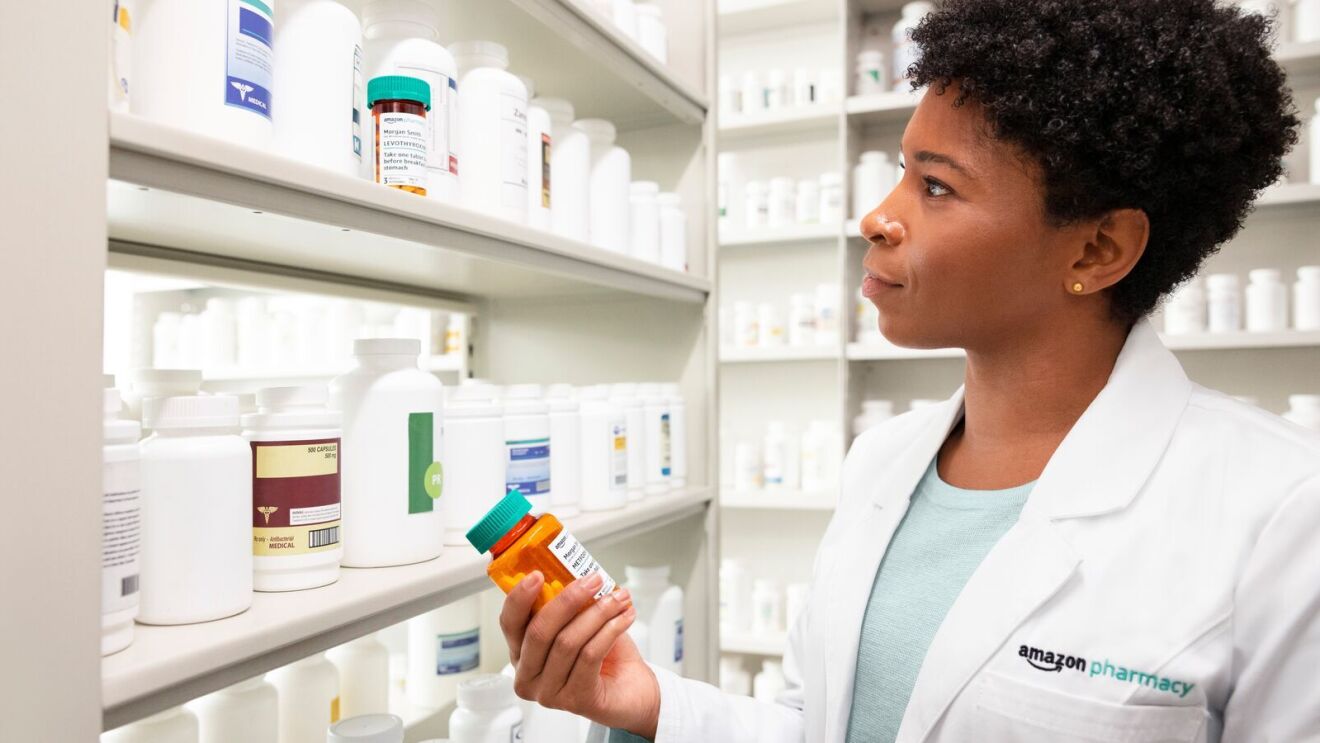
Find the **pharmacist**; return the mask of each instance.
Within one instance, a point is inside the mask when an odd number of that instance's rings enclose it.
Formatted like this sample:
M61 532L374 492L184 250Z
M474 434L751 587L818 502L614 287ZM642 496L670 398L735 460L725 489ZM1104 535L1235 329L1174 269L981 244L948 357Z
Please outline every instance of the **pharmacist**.
M758 702L646 667L624 632L632 616L623 600L589 604L589 586L575 586L532 617L535 575L507 598L502 617L522 696L585 715L607 726L662 743L1065 742L1320 741L1320 439L1263 411L1192 383L1144 317L1238 231L1255 195L1278 178L1299 124L1263 18L1212 0L948 0L913 33L924 55L909 71L926 92L902 138L905 171L899 185L865 219L864 293L878 307L882 334L901 347L967 349L965 384L948 402L896 418L856 439L844 466L840 504L816 556L807 607L793 624L784 664L789 688L773 703Z

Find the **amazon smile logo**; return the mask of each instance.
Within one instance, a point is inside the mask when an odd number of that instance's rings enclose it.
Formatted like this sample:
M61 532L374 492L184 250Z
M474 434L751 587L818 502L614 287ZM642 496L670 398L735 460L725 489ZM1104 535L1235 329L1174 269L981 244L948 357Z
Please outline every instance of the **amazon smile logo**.
M1085 671L1088 663L1084 658L1063 653L1057 653L1023 645L1019 649L1019 656L1025 658L1030 666L1038 670L1048 672L1060 672L1065 669L1072 670Z

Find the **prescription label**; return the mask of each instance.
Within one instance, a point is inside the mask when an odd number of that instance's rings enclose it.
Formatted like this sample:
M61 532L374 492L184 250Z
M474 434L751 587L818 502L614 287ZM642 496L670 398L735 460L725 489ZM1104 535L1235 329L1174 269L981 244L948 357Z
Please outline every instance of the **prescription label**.
M609 469L610 483L611 488L625 488L628 484L628 441L626 419L621 416L613 420L609 425L610 441Z
M377 182L387 186L402 186L426 189L428 185L427 167L429 134L426 118L415 114L395 112L379 112L374 114L376 121L375 169Z
M665 413L661 415L660 424L660 440L661 472L664 477L671 477L672 471L671 417L669 413Z
M506 208L525 209L528 199L528 128L525 99L505 93L501 95L501 164L502 170L501 205Z
M516 490L526 497L547 496L551 494L550 453L550 442L548 438L506 441L507 456L506 465L506 492Z
M584 578L598 571L603 579L603 584L595 596L597 600L613 591L616 585L615 581L604 571L582 544L565 529L551 543L550 550L576 580Z
M246 109L271 119L271 94L273 75L273 13L271 7L260 0L229 0L227 26L225 100L226 105Z
M138 603L139 573L139 556L141 540L141 521L140 474L137 461L108 461L104 464L103 487L102 575L102 611L107 614L135 607Z
M458 674L476 669L480 663L480 636L478 627L465 631L437 635L436 675L441 676Z
M337 438L297 441L252 442L253 464L253 555L259 557L315 554L338 549L340 545L341 491L339 451L341 441Z

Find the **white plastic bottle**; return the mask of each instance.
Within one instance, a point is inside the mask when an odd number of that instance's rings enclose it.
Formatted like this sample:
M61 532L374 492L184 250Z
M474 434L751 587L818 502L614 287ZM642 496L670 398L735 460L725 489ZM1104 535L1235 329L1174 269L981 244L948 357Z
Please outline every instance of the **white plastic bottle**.
M630 254L635 258L656 265L660 264L660 213L658 201L659 193L659 185L653 181L632 181L630 189Z
M181 705L144 719L104 733L100 737L100 743L199 743L199 728L196 716Z
M817 93L818 83L815 72L805 67L798 67L793 70L792 95L793 105L800 107L810 106L819 102Z
M480 596L473 595L412 618L407 622L408 644L407 680L405 686L409 704L426 709L441 709L456 701L458 684L475 676L480 663Z
M768 226L773 229L786 227L794 223L796 216L796 183L793 178L783 177L775 177L770 182L768 201Z
M354 12L336 0L281 0L275 19L274 64L279 73L274 80L274 131L276 150L280 155L355 177L361 176L363 166L362 157L366 116L361 23Z
M108 655L122 650L131 644L134 632L134 620L138 613L140 552L142 538L140 436L140 426L136 421L118 418L122 405L116 389L105 389L103 407L103 473L102 528L101 654Z
M758 346L764 348L773 348L782 347L787 339L782 315L776 305L766 302L758 305L757 318L757 334Z
M1179 335L1207 332L1207 303L1205 285L1202 279L1197 277L1179 287L1169 296L1164 306L1164 332L1169 335Z
M369 634L329 650L326 654L328 659L336 668L339 681L339 714L342 719L372 714L386 714L389 709L389 652L374 634Z
M720 233L724 233L737 230L739 225L747 224L743 215L743 203L736 195L741 184L741 174L737 154L732 152L720 152L717 157L717 207L718 229Z
M742 667L742 658L735 656L725 656L720 658L720 690L728 694L743 696L750 696L752 692L751 677L750 673Z
M536 100L534 83L531 78L520 76L528 95L527 118L527 169L528 225L536 229L550 230L552 226L552 193L553 175L551 171L553 156L553 144L552 123L549 112Z
M868 151L861 154L859 164L853 169L852 213L853 219L860 220L879 205L893 187L895 179L895 167L889 160L887 153L880 151Z
M762 481L766 490L783 490L786 486L786 472L788 468L789 448L788 435L783 421L772 421L768 424L763 444L763 474Z
M519 79L507 71L509 59L505 46L487 41L469 41L452 44L449 48L459 69L458 116L459 123L457 137L460 167L459 175L462 204L471 209L523 224L528 222L528 121L527 117L528 91Z
M532 503L533 514L538 516L549 510L554 487L551 474L551 445L548 406L544 400L542 386L535 384L518 384L507 387L504 397L504 435L506 476L504 492L517 490Z
M243 416L244 438L250 442L254 464L253 479L252 545L255 591L301 590L327 585L338 580L342 553L340 471L341 413L328 407L328 390L323 386L265 388L255 395L259 412Z
M662 9L657 3L637 3L635 7L638 25L638 42L641 47L664 65L668 60L668 41L667 28L664 22Z
M638 395L643 404L646 449L645 456L646 477L645 484L645 492L649 495L658 495L670 491L672 474L670 418L667 397L662 393L660 384L648 383L638 385Z
M736 559L726 558L721 560L719 572L719 622L722 633L736 633L748 631L751 623L751 588L749 575L742 562Z
M751 632L755 635L762 636L773 635L783 631L783 599L778 583L771 579L756 579L753 584L751 600L752 612Z
M629 466L628 452L630 445L627 419L621 408L611 402L609 398L610 388L605 385L597 385L579 390L581 467L579 472L581 493L581 510L588 512L623 508L628 502Z
M466 384L450 390L445 410L444 437L447 443L444 454L445 473L447 494L440 501L446 545L467 545L466 531L505 495L506 457L503 410L496 398L496 388L487 384Z
M894 90L900 91L909 89L907 77L908 67L920 59L920 48L911 40L911 33L924 17L935 10L933 2L907 2L902 8L900 18L893 27L891 35L893 46L893 74Z
M620 383L610 386L611 402L621 409L625 417L628 437L627 446L627 502L637 502L642 500L646 493L646 444L645 417L643 402L637 395L637 385L633 383Z
M767 90L761 81L759 74L754 70L749 70L743 73L740 83L741 89L742 113L745 115L754 116L765 111L766 107Z
M549 411L551 457L551 480L554 485L551 498L551 510L560 518L570 518L580 513L580 498L579 485L581 462L580 442L581 432L578 401L574 400L572 385L557 384L547 387L546 399Z
M675 271L683 272L687 271L686 218L678 194L670 192L663 192L656 198L659 209L660 255L660 265Z
M855 91L856 95L870 95L884 92L889 89L887 72L884 65L884 56L881 50L865 50L858 52L856 58L856 72Z
M266 150L272 144L272 92L277 71L274 67L274 14L279 8L274 0L197 0L193 2L151 2L138 9L133 37L133 85L129 108L134 114L243 146Z
M550 179L553 189L551 204L551 220L554 231L559 235L584 242L589 240L590 219L589 214L591 157L591 144L585 133L574 126L574 109L568 101L558 98L537 98L532 102L546 110L550 118L552 139Z
M328 727L326 743L403 743L405 730L402 718L391 714L380 713L348 717Z
M598 247L625 254L629 253L630 217L631 158L627 151L615 145L616 131L613 124L602 119L580 119L574 125L587 135L590 143L591 163L589 186L589 241Z
M465 681L458 686L457 700L458 706L449 719L449 731L451 743L508 743L521 741L522 713L518 706L511 679L501 674L485 674Z
M890 400L877 399L863 401L861 407L861 413L853 419L853 436L858 436L873 427L880 424L894 416L894 403Z
M279 743L325 743L327 727L339 720L339 676L335 666L327 660L324 653L319 653L270 672L266 678L278 691Z
M760 451L756 444L751 442L738 442L734 449L734 490L741 493L747 493L760 490L763 484L763 462Z
M632 594L638 618L649 625L649 651L646 657L651 664L681 675L684 652L684 594L681 588L669 582L671 570L669 565L650 567L625 566L626 586Z
M1257 269L1249 272L1249 283L1245 291L1246 329L1251 332L1280 332L1288 329L1288 291L1282 280L1282 272L1276 269Z
M840 343L841 325L839 308L840 304L840 287L836 284L819 284L816 288L815 296L816 318L816 344L828 346Z
M1294 325L1295 330L1320 330L1320 266L1304 266L1297 269L1297 279L1293 287Z
M417 368L421 343L416 339L383 339L358 339L354 344L356 367L331 383L331 406L343 412L343 448L348 453L341 464L342 515L346 536L341 564L351 567L377 567L415 563L438 557L444 541L442 518L436 504L444 489L443 456L444 389L438 378Z
M274 687L262 677L258 676L197 699L189 705L197 717L199 728L199 743L232 743L239 740L245 743L277 743L279 734L277 693Z
M431 108L426 118L430 141L427 165L427 197L450 203L458 201L459 160L455 142L457 126L457 68L452 55L438 43L439 22L432 7L419 0L371 0L363 11L363 33L365 40L365 79L388 75L401 75L425 80L431 88ZM374 145L372 136L366 136L364 144L364 160L367 165L374 161L370 151Z
M199 395L203 379L201 370L181 369L147 369L135 369L129 376L129 389L122 394L124 404L123 417L142 422L144 401L154 397ZM144 421L144 429L150 428Z
M1320 431L1320 395L1310 394L1295 394L1288 397L1290 407L1284 416L1288 420L1315 431Z
M1238 276L1234 274L1213 274L1207 277L1208 328L1211 333L1235 332L1242 330L1242 293Z
M773 703L778 695L783 692L786 686L786 681L783 673L781 661L767 659L763 661L762 671L757 674L753 681L753 696L758 702Z
M610 0L612 17L614 23L624 35L635 41L638 39L638 21L635 4L635 0Z
M1294 40L1298 42L1303 43L1320 40L1320 0L1294 0L1293 15Z
M669 482L671 489L679 489L687 486L687 443L686 406L678 385L674 382L661 385L661 393L665 396L669 420L670 447L669 447L671 472Z
M797 181L796 193L795 218L796 224L816 224L820 222L820 201L819 182L813 178Z
M169 625L202 622L230 616L246 610L251 605L253 585L252 536L252 455L248 443L239 436L238 399L229 395L155 398L147 401L144 415L155 423L155 433L142 443L142 526L141 579L139 623Z
M754 180L746 183L744 189L744 206L743 210L745 218L744 228L749 232L763 230L769 226L770 210L769 190L767 185L764 181Z
M129 99L132 74L132 41L133 19L135 17L134 4L131 0L109 0L112 9L109 44L109 106L111 111L124 112L129 111Z
M735 348L753 348L758 346L760 333L758 309L756 305L746 301L736 301L733 308L734 344Z
M822 224L834 224L844 221L844 203L842 178L838 172L828 172L819 176L820 203L819 208L819 219Z
M791 307L787 327L788 344L793 347L800 347L811 346L815 344L816 312L813 296L808 294L796 293L791 296Z

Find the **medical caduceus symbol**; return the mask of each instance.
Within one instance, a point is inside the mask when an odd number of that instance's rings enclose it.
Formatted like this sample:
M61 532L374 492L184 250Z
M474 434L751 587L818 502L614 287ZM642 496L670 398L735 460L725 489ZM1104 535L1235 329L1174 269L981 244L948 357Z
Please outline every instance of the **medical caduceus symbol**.
M265 524L269 525L270 515L279 510L278 507L264 506L259 506L255 509L264 516Z

